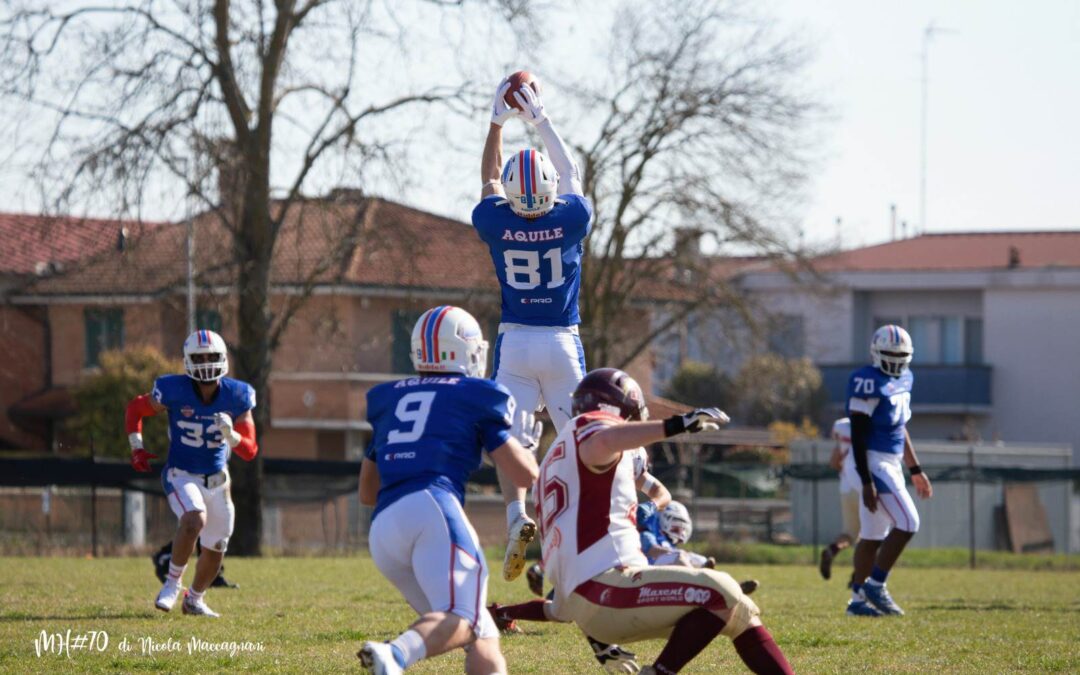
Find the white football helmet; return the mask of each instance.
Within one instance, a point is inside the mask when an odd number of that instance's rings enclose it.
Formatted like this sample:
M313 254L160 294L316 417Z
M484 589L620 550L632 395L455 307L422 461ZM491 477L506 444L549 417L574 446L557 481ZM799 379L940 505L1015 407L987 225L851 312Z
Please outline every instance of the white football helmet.
M183 359L186 372L188 376L197 381L207 383L218 381L228 373L227 347L222 337L215 332L207 330L197 330L186 338L183 347ZM192 358L198 355L212 355L208 358Z
M912 359L913 353L913 343L907 331L899 326L890 324L878 328L874 333L870 349L873 365L887 375L894 377L901 375L908 367Z
M551 162L539 151L531 149L524 149L512 155L503 168L501 180L506 197L513 212L518 215L527 218L535 218L546 214L553 208L557 195L559 176Z
M471 314L460 308L447 305L427 310L414 325L411 341L411 355L414 368L419 372L459 372L467 376L483 378L486 372L488 344L483 338L479 324Z
M676 501L671 501L659 515L661 531L673 544L677 546L689 540L693 531L693 525L688 511L684 505Z

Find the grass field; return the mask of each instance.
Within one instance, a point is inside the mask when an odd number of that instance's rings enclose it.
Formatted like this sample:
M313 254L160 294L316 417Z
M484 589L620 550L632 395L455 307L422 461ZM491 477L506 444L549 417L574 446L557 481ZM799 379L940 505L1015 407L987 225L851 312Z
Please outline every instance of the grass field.
M151 608L158 586L147 559L0 558L0 672L217 672L225 670L320 673L358 670L354 654L363 639L391 639L412 620L409 610L367 557L283 558L227 561L228 577L242 585L239 590L213 590L206 599L224 617L219 620L196 620L175 610L167 616ZM896 570L889 586L909 615L900 619L864 620L844 618L845 590L837 577L826 584L809 565L723 566L737 578L757 577L763 584L755 596L768 626L799 673L851 672L992 673L1031 671L1080 672L1080 573L1069 571L968 570L912 567ZM584 641L571 625L525 624L527 633L502 640L512 673L599 673ZM684 673L746 672L727 640L714 643ZM71 629L70 655L35 654L35 640L42 633L65 633ZM228 641L261 643L261 651L241 651L232 656L205 648L188 653L192 638L212 643ZM489 596L503 604L531 597L524 583L506 584L492 579ZM462 671L460 652L424 662L411 673L453 673ZM75 636L90 631L107 631L109 643L102 653L76 648ZM630 647L647 660L659 652L661 642L645 642ZM146 640L173 650L145 656L141 651Z

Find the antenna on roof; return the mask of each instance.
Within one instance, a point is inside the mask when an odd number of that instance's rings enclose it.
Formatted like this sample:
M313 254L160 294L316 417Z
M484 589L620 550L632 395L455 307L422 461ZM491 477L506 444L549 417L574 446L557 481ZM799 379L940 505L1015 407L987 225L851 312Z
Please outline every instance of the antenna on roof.
M897 208L895 203L890 204L890 240L895 242L897 234Z
M901 238L906 239L908 235L907 231L908 229L908 224L906 220L901 221Z

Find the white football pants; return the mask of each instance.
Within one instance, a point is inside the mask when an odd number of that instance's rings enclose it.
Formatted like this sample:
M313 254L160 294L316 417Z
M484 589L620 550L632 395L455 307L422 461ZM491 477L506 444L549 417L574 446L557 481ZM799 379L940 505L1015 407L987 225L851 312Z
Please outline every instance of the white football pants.
M868 451L868 467L878 493L877 509L872 514L861 501L859 506L860 538L871 540L883 540L893 526L907 532L916 533L920 525L919 515L911 497L907 490L904 475L902 470L900 454Z
M558 433L571 418L571 396L585 374L585 358L577 327L537 327L505 323L500 325L495 347L493 380L507 387L515 399L518 411L534 412L546 407ZM518 441L523 439L522 425L527 416L516 415L511 433Z

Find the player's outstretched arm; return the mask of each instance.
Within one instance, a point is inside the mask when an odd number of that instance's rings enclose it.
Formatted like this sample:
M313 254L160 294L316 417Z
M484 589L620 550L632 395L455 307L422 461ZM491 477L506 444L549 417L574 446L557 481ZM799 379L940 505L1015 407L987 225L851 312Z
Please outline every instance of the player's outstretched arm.
M559 175L558 193L583 195L583 187L580 169L573 160L568 149L548 118L540 95L526 85L512 95L522 108L522 117L536 128L544 143L547 153Z
M359 499L360 503L366 506L375 506L380 485L380 478L377 463L365 457L362 464L359 476Z
M502 158L502 125L508 120L518 115L519 111L505 103L505 95L509 90L510 84L508 79L504 79L498 86L493 100L491 120L482 156L481 169L482 190L481 199L494 195L501 196L505 194L503 190L500 178L503 163Z
M904 461L911 474L912 481L920 498L925 499L931 499L933 493L932 486L928 477L923 473L912 443L909 433L905 427L904 452Z
M491 451L489 455L499 471L508 478L517 488L528 488L536 481L539 471L535 457L532 452L526 449L517 439L510 437L504 444Z
M150 394L143 394L136 397L129 402L125 412L125 428L128 434L129 442L132 452L130 463L135 470L141 472L151 472L149 460L157 458L157 456L145 450L143 445L142 430L142 418L154 416L166 410L166 406L154 400Z
M607 467L619 458L620 454L624 451L658 442L666 438L684 433L695 433L716 429L730 421L727 415L717 408L700 408L683 415L676 415L661 421L631 422L609 426L590 435L579 446L580 459L590 467Z

